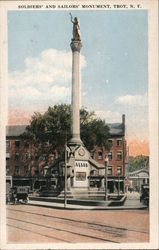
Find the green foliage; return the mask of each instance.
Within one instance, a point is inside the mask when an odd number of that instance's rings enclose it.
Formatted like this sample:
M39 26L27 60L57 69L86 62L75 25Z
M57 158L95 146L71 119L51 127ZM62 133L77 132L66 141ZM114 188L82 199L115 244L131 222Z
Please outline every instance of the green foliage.
M71 137L71 109L70 105L62 104L60 105L56 105L52 107L49 107L47 111L43 114L39 113L35 113L32 117L31 122L29 126L27 126L26 133L22 136L33 141L34 144L37 145L40 143L43 145L48 142L51 146L50 150L55 149L61 154L64 149L64 145L67 136L67 142ZM109 133L109 129L104 120L99 119L95 116L94 112L89 112L83 108L80 112L81 139L88 150L94 150L96 146L108 148L111 146L108 143Z
M132 157L130 157L129 162L129 172L130 172L142 169L144 168L147 169L149 168L149 156L145 156L141 155L140 156Z
M89 113L85 110L81 110L81 121L80 125L81 131L81 138L84 144L89 151L94 151L96 146L103 147L107 149L109 149L110 146L108 142L109 134L109 128L106 124L105 121L95 117L94 113Z

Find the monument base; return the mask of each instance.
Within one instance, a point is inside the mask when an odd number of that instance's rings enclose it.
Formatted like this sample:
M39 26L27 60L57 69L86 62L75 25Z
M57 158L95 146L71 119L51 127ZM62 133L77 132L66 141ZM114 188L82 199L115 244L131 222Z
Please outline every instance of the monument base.
M80 145L81 141L79 139L79 144L75 143L74 145L74 140L71 140L68 144L67 151L68 155L67 166L67 190L71 191L73 195L74 196L75 196L80 193L85 195L86 194L87 194L91 187L92 183L92 178L96 177L98 178L100 183L99 188L99 190L103 190L103 183L102 179L104 179L104 166L100 164L91 158L90 154L86 148L82 145Z
M105 167L97 162L91 158L90 154L86 148L82 144L83 144L79 138L78 141L78 145L73 138L67 145L67 164L65 164L64 159L59 160L56 164L52 166L52 169L49 169L51 175L52 170L56 168L59 173L57 182L55 183L59 184L55 187L51 187L51 180L49 181L50 185L48 189L41 191L40 196L51 197L57 197L62 198L64 194L65 182L65 173L67 173L67 179L66 183L67 189L67 196L70 198L78 199L78 198L82 199L103 200L104 198L104 179ZM67 167L67 170L64 168Z

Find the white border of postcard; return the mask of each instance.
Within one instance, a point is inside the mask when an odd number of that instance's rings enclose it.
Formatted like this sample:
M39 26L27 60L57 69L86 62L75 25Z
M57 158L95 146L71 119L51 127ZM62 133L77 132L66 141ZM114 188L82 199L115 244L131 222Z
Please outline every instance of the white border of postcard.
M1 231L0 229L1 237L1 249L120 249L159 249L159 242L158 238L159 234L159 222L158 224L159 216L159 187L158 183L159 179L159 172L158 168L159 164L158 157L158 81L158 0L130 0L118 0L97 1L93 0L89 1L75 1L70 1L0 1L0 29L1 33L0 46L0 77L0 141L0 177L1 175L0 184L0 193L1 205L0 210L1 214ZM149 80L149 113L150 157L150 242L148 243L112 244L114 243L100 244L61 244L29 244L7 244L6 225L6 216L5 193L5 127L7 123L7 77L8 57L7 46L8 48L7 39L7 11L10 10L28 10L18 8L18 5L43 5L43 7L39 9L45 11L45 4L52 4L57 5L61 4L68 5L78 4L79 6L77 10L82 8L82 4L94 5L95 4L105 5L107 4L111 5L111 10L115 4L124 5L125 3L128 7L126 10L130 9L130 5L134 5L136 9L148 9L148 38L149 50L148 54ZM30 8L29 10L38 11L38 8ZM116 11L121 10L121 8L114 9ZM86 8L86 10L91 10L90 8ZM104 11L107 11L106 7Z

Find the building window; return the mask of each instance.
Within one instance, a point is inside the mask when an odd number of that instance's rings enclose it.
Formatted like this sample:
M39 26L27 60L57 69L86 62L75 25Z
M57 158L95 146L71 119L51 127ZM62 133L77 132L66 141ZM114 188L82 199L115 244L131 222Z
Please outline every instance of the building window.
M20 147L20 142L21 141L17 140L15 142L15 147Z
M17 162L20 158L20 154L19 153L15 153L15 159Z
M53 154L53 159L54 159L58 158L56 156L56 151L54 151Z
M117 141L117 146L122 146L122 141L123 140L119 139Z
M108 155L109 162L110 161L114 160L113 159L113 152L109 152Z
M97 170L91 170L90 175L93 176L98 176L99 175Z
M10 147L10 140L6 140L6 149L7 153Z
M39 167L35 167L35 173L36 175L39 174L40 170L39 171Z
M30 153L28 151L25 155L25 159L28 160L30 157Z
M48 155L44 154L43 155L43 159L44 161L48 161Z
M24 146L26 147L24 148L29 148L29 143L27 142L25 142Z
M121 175L122 173L122 166L118 166L117 169L117 175Z
M117 152L117 160L122 160L122 152L118 151L120 152Z
M49 141L48 141L44 143L44 147L46 148L49 147Z
M8 164L6 167L6 174L9 175L10 173L10 166Z
M35 154L35 160L37 161L39 158L38 154L36 152Z
M6 153L6 158L7 160L10 159L10 153Z
M113 144L113 139L108 139L108 141L112 146Z
M10 161L9 157L7 160L6 158L6 166L8 166Z
M108 175L112 175L112 166L108 166Z
M26 175L29 173L28 166L25 166L24 171Z
M101 160L103 159L103 151L98 151L98 159Z
M10 173L10 166L9 163L10 165L9 159L6 159L6 174L9 175Z
M15 174L18 175L20 174L20 168L21 167L17 166L15 168Z

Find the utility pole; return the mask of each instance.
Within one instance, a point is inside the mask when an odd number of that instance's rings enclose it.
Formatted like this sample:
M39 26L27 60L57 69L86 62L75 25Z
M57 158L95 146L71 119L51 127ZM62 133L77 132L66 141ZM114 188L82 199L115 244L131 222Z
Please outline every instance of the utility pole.
M107 180L107 175L108 161L109 161L108 156L107 156L105 160L105 201L109 200L108 199L108 193Z
M64 162L65 168L65 182L64 197L64 206L66 209L67 201L67 137L66 135L65 144L65 164Z
M120 175L118 175L118 198L120 194Z

